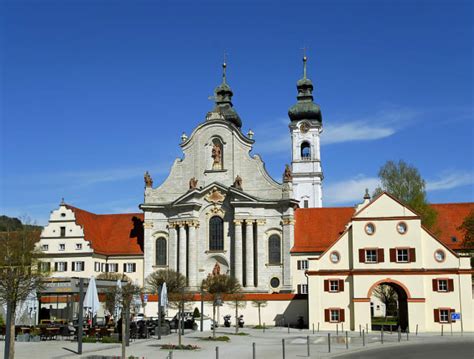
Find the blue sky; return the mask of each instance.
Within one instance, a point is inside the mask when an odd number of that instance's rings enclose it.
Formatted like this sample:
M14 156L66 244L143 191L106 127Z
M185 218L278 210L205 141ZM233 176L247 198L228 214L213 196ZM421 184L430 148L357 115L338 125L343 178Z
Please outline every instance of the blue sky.
M2 26L1 46L0 213L14 216L27 215L42 225L63 196L68 203L98 213L136 211L143 198L143 171L149 170L157 184L163 180L175 158L181 155L179 144L182 131L190 133L212 107L209 97L220 80L223 51L228 52L228 81L234 92L233 104L242 118L245 133L250 127L255 133L254 153L260 153L273 177L280 179L285 163L290 163L290 143L287 110L296 100L296 81L302 76L301 47L308 46L308 73L315 85L315 101L321 105L323 115L322 162L325 176L323 198L326 206L352 205L361 199L365 187L375 188L378 169L388 160L402 159L418 167L427 184L429 200L433 202L462 202L474 200L473 93L473 7L470 1L225 1L31 1L2 1L0 10Z

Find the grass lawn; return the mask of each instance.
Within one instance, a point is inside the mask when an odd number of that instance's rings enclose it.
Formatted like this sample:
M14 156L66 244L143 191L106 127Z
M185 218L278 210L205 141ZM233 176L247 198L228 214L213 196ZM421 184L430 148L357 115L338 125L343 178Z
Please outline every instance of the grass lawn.
M397 317L372 317L371 319L371 323L373 324L388 325L396 325L397 323Z

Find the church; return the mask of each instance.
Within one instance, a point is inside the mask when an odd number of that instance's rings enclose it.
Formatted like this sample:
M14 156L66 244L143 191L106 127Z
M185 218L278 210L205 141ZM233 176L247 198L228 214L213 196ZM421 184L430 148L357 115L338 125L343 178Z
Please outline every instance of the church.
M451 323L451 313L461 313L462 317L454 326L455 331L474 330L473 303L470 259L465 250L459 225L474 208L474 203L461 203L432 205L438 213L436 235L421 226L420 216L385 192L372 200L367 193L358 207L323 207L320 143L323 123L320 107L313 100L313 83L307 76L307 56L303 60L303 76L297 83L297 102L288 110L292 160L291 165L282 166L282 179L272 179L260 155L250 155L254 144L253 132L242 133L242 121L232 103L233 91L227 82L226 63L223 64L222 81L215 89L215 105L188 136L182 133L180 145L184 156L175 160L167 178L158 185L153 183L153 173L144 173L144 200L139 206L141 212L124 214L95 214L62 202L51 214L49 224L44 228L39 245L44 254L43 265L57 278L96 276L103 272L124 273L142 286L150 273L162 269L172 269L184 274L190 291L199 291L200 283L217 265L220 271L235 277L241 283L247 301L263 300L269 302L262 314L267 325L293 324L302 316L306 325L317 325L322 329L333 330L337 324L353 330L370 324L374 286L387 283L397 291L401 326L405 329L417 325L423 331L436 331L441 323ZM249 324L256 324L256 309L249 305L242 311ZM146 315L156 315L156 303L145 308ZM220 311L221 315L234 313L225 306Z

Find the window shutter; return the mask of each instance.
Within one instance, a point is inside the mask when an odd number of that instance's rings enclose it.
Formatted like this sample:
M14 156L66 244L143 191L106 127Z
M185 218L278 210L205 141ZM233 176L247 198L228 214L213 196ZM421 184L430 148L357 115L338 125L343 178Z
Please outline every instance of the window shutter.
M126 263L123 263L123 272L126 273L127 265Z
M377 251L377 259L378 263L383 263L384 261L384 250L383 248L379 248Z
M301 286L299 283L297 286L297 293L300 294L301 294Z
M67 271L68 263L67 262L63 262L65 263L64 269L65 268L64 270Z
M77 263L73 262L72 263L72 271L75 271L75 264Z
M344 280L340 279L342 280L339 280L339 291L342 292L344 291Z
M330 320L330 314L329 309L325 309L324 312L325 322L329 322Z
M361 263L365 263L365 250L363 249L359 249L359 262Z
M301 261L297 261L297 270L301 270Z
M436 279L432 279L432 290L435 292L439 291L438 290L438 280Z
M58 269L58 264L56 261L54 264L54 271L57 271Z
M340 309L339 312L339 320L340 322L344 322L345 320L345 311L344 309Z
M448 279L448 291L450 292L454 291L454 286L453 279Z
M85 263L83 260L81 263L81 271L84 271L85 269Z
M324 280L324 291L327 292L329 291L329 280Z
M105 272L109 272L109 265L108 262L105 266Z
M390 248L390 262L396 262L396 249L394 248Z
M450 323L455 323L456 321L457 320L452 320L451 318L451 314L454 313L455 313L455 309L450 309L449 312L449 317L448 319Z
M439 323L440 319L439 313L439 309L434 309L434 321Z
M415 248L410 248L409 251L409 262L414 262L416 261L416 257Z
M133 263L133 272L136 272L136 263Z

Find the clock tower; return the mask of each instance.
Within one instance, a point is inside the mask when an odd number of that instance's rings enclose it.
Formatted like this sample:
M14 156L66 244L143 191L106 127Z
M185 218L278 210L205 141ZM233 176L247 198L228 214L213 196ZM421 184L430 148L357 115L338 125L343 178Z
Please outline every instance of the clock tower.
M322 207L322 185L323 175L321 166L320 149L320 135L322 131L322 117L320 107L313 102L313 86L312 82L306 75L307 57L303 56L303 78L297 82L297 88L298 92L296 104L290 108L288 114L291 121L289 125L292 139L292 175L294 198L298 200L301 208L307 208Z

